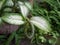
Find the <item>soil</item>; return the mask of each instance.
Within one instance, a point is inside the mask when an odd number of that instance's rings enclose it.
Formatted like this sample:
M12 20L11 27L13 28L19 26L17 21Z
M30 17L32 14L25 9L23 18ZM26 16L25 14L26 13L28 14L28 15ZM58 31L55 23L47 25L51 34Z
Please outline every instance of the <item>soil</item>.
M10 24L5 23L1 25L0 28L0 34L7 34L11 33L16 30L17 30L19 26L15 25L12 25Z
M0 34L3 34L8 35L19 28L20 27L16 25L12 25L10 24L5 23L1 26L0 27ZM28 39L23 39L20 41L20 45L36 45L31 43L30 42ZM15 42L14 39L10 45L15 45ZM0 41L0 45L2 42L3 41Z

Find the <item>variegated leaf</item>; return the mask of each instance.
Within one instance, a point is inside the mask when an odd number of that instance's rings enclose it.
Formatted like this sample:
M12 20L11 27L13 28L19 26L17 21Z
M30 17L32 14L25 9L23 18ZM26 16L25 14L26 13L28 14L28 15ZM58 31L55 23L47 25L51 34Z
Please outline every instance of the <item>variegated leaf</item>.
M6 22L10 24L19 25L25 24L24 23L24 21L23 21L21 16L19 14L15 13L5 13L3 17L2 15L2 19Z
M21 9L21 12L23 16L27 16L29 12L29 9L30 11L32 7L29 2L25 2L25 4L22 2L18 1L19 8Z
M31 19L31 23L32 23L37 27L42 30L46 32L50 32L51 30L50 24L49 23L45 18L36 16L37 17L32 17Z
M12 0L7 0L6 4L4 5L12 7L14 4Z

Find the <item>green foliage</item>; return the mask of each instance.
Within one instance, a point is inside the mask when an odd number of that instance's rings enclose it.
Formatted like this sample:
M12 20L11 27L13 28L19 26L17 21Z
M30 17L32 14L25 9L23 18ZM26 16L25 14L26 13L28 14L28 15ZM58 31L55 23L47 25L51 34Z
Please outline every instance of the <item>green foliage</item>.
M2 23L2 19L0 17L0 25Z
M11 35L6 39L8 40L5 40L3 44L5 45L9 45L11 41L15 38L15 43L16 41L15 45L19 45L19 43L22 38L26 38L26 37L30 39L32 43L34 43L38 45L40 43L48 43L52 45L54 45L56 42L60 34L60 1L58 0L41 0L41 2L37 3L39 2L34 1L34 3L33 10L31 4L28 2L24 2L26 1L22 2L15 0L3 0L5 1L1 0L0 3L1 1L0 8L0 24L5 22L6 23L7 23L15 25L20 25L19 29L18 30L11 33ZM5 35L3 36L0 35L0 38L3 39L5 38L2 38L6 36ZM32 13L31 14L31 15L28 14Z
M2 16L2 20L8 23L18 25L24 24L22 17L22 16L19 15L21 14L13 13L4 13L3 15L5 16Z

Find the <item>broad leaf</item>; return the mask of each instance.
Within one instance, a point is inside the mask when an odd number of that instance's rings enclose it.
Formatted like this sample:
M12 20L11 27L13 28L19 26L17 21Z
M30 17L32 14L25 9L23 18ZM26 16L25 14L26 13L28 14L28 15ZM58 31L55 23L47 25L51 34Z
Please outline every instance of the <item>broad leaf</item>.
M2 15L2 19L6 22L10 24L19 25L24 24L24 21L23 21L21 16L19 14L15 13L5 13L3 17Z
M57 39L51 38L53 39L49 39L49 43L55 45L57 41Z
M0 9L1 9L5 1L6 0L0 0Z
M4 12L12 12L12 9L10 8L6 8L5 7Z
M31 6L30 2L25 2L25 7L26 5L28 9L31 10L32 10L32 4Z
M50 32L51 30L49 22L45 19L46 18L35 16L37 17L32 17L31 19L31 23L32 23L37 27L42 30L46 32Z
M30 11L32 7L31 7L30 3L26 2L25 1L25 5L23 2L18 1L18 4L21 10L21 12L23 16L27 16L29 12L29 9Z
M14 4L12 0L7 0L6 4L4 5L12 7Z

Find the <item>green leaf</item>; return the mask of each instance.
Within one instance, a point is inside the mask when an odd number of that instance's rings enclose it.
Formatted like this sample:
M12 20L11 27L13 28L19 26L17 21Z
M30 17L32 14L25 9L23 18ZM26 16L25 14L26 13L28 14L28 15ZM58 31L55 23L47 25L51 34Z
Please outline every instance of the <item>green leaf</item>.
M57 40L53 38L51 39L49 39L49 43L54 45L55 44Z
M60 8L60 5L58 1L56 0L43 0L46 2L52 6L52 7L56 8Z
M9 6L11 6L11 8L14 4L12 0L7 0L6 4L4 5Z
M10 8L6 8L5 7L4 12L12 12L12 9Z
M32 17L30 21L32 22L30 23L32 23L38 28L46 32L50 32L51 30L50 23L49 25L48 19L47 21L44 17L40 17L37 16L33 17Z
M20 39L18 35L16 33L15 38L15 45L19 45L20 43Z
M15 36L16 35L16 31L14 32L10 35L6 41L5 45L9 45Z
M21 14L13 13L5 13L3 17L2 15L2 19L6 22L10 24L19 25L25 24L24 23L23 18L19 15Z
M2 20L0 16L0 26L2 24Z
M46 40L43 36L39 36L39 38L41 41L42 42L46 42Z
M6 0L0 0L0 9L1 9L5 1Z
M30 2L25 2L25 7L26 5L28 9L31 10L32 10L32 4L31 6Z
M21 12L24 17L28 15L29 11L29 9L30 11L32 7L29 2L25 2L25 4L22 2L18 1L18 4L21 10Z

